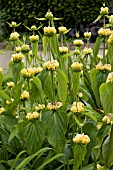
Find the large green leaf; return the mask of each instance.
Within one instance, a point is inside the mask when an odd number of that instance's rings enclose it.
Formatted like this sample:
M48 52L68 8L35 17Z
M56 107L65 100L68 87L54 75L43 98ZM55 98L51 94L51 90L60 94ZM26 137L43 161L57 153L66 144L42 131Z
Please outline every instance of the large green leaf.
M48 36L44 36L42 40L43 42L43 50L45 56L47 52L48 43L49 45L50 40Z
M108 61L107 62L111 64L112 71L113 69L113 46L110 44L108 44L108 52L107 57Z
M95 61L97 61L96 58L97 60L97 56L99 52L100 46L104 38L100 36L98 36L94 45L93 52Z
M41 97L42 102L44 102L44 93L42 88L42 84L39 78L37 77L33 77L33 80L36 86L38 91L39 91L40 99ZM36 91L35 92L36 94Z
M53 56L53 58L59 60L59 53L58 42L57 35L55 34L50 37L51 49Z
M113 125L111 131L110 136L107 137L103 144L102 149L103 159L104 157L106 167L110 167L109 168L113 165Z
M35 120L37 121L29 122L29 120L25 126L24 125L24 130L23 132L24 134L27 147L27 149L30 154L36 152L40 147L41 149L42 143L43 141L45 136L45 132L44 123L39 120Z
M105 82L108 74L108 72L103 72L99 71L94 68L94 70L93 68L90 72L91 86L94 93L96 99L96 103L97 103L99 107L101 107L101 103L100 99L99 88L101 84Z
M73 170L78 170L78 169L82 163L82 162L84 159L86 152L86 145L80 144L74 144L73 152L74 156L74 161Z
M0 98L5 98L3 99L10 100L11 101L10 97L2 90L0 90Z
M0 73L0 90L2 86L2 80L3 82L4 75Z
M65 142L65 136L67 124L67 118L66 109L63 107L62 107L56 111L51 111L43 110L42 115L42 119L45 123L47 131L47 136L48 142L52 145L54 149L60 152L62 152L64 150Z
M28 157L23 160L15 169L16 170L20 170L26 166L30 161L41 153L43 153L49 150L51 150L51 148L46 147L41 149L40 150Z
M67 98L67 80L66 76L63 71L59 70L56 70L57 74L58 82L58 94L59 98L63 104L64 104Z
M73 79L72 83L73 93L75 101L76 99L78 91L79 92L80 78L80 72L73 72L72 77L72 81Z
M53 90L52 83L52 79L49 74L45 79L44 84L44 91L46 95L50 101L53 101Z
M59 153L61 154L58 154L54 156L48 160L44 161L44 163L41 163L43 164L36 169L37 170L41 170L48 164L54 160L59 158L60 157L64 155L65 154Z
M109 113L113 113L113 101L112 103L113 95L113 83L109 83L111 82L107 83L103 83L100 87L99 91L100 93L100 97L103 108L106 115Z

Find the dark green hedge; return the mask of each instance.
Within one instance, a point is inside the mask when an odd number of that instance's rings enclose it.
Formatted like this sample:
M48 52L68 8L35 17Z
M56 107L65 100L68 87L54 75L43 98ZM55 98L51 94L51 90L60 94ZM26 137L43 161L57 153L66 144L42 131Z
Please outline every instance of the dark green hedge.
M40 25L39 21L38 21L33 17L44 17L45 13L50 9L56 17L62 17L63 19L62 21L58 21L55 26L59 26L63 25L67 27L68 28L72 28L72 29L76 28L76 30L79 30L81 23L85 28L90 23L95 20L99 13L100 8L103 4L103 1L101 0L53 0L27 0L1 0L0 11L1 15L0 13L1 24L0 26L3 31L5 37L8 35L11 30L6 22L16 21L18 23L22 22L24 24L30 27L34 24L38 26ZM18 28L18 31L25 32L28 30L21 24L20 28ZM110 4L112 0L105 0L106 6L110 6L112 4Z

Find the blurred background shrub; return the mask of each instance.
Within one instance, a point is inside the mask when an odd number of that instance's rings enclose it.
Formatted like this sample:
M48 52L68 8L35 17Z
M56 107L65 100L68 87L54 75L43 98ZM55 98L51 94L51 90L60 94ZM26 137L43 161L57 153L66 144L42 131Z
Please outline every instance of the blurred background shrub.
M16 21L18 23L22 23L16 30L21 33L26 35L29 31L23 26L25 25L29 27L30 27L35 24L37 27L40 26L40 21L36 20L35 17L39 18L43 18L48 10L49 9L50 9L54 16L57 17L62 18L62 20L58 21L55 22L55 26L58 27L62 25L67 27L68 29L71 28L71 30L68 34L68 39L76 38L75 37L75 35L76 31L80 31L80 36L82 37L84 32L88 30L89 31L91 31L93 36L92 37L91 41L93 42L97 36L98 29L102 26L102 20L94 24L93 22L97 17L98 16L100 11L100 7L104 5L102 4L105 3L110 9L110 14L113 14L112 7L113 9L113 0L103 0L105 1L99 0L47 0L42 0L44 1L38 0L1 0L0 9L0 28L1 32L0 41L4 40L2 39L7 39L12 30L11 29L7 23L8 22ZM44 20L44 26L48 24ZM42 33L42 28L40 30Z

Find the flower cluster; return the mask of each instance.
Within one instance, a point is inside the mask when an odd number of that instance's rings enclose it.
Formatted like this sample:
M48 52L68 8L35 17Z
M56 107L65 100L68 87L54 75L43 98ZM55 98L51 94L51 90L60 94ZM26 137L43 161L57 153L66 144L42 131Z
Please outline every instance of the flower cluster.
M84 109L84 104L81 102L73 102L71 109L70 107L71 112L78 113L82 112Z
M58 110L62 105L62 103L60 102L56 102L54 103L49 103L47 104L47 108L50 110Z
M10 34L10 39L11 41L15 41L19 38L19 34L16 32L14 32Z
M100 63L96 65L96 69L102 71L111 71L111 65L109 64L104 64L104 65L101 63Z
M13 21L11 23L12 27L17 27L17 23Z
M21 52L25 53L30 51L30 49L29 45L25 44L21 46Z
M31 112L27 113L26 118L26 119L31 120L36 119L40 117L40 114L39 113L35 111L36 112Z
M1 74L3 70L2 69L0 66L0 74Z
M41 72L43 69L42 67L36 67L32 68L26 68L28 69L24 68L21 70L21 74L22 74L24 78L31 78L29 77L34 76Z
M85 47L83 50L83 52L85 55L90 54L93 52L91 48L89 48Z
M64 34L67 30L67 28L62 26L63 27L58 27L58 30L60 34Z
M99 164L97 164L97 170L102 170L103 168L104 167Z
M52 60L54 61L49 61L44 63L44 68L48 69L49 70L54 70L59 67L59 64L57 60Z
M74 71L79 72L83 69L83 64L78 62L74 62L71 66L71 67Z
M68 52L68 48L64 46L60 47L59 46L59 51L62 55L64 52L64 54Z
M53 16L52 12L47 12L45 16L46 19L52 19L53 17Z
M35 109L36 111L41 110L42 110L46 107L45 106L44 104L37 104L39 105L35 107Z
M103 57L99 54L98 53L97 58L101 60Z
M6 110L2 107L0 107L0 114L4 113L5 111Z
M101 7L100 12L101 15L107 15L109 13L108 9L109 11L108 7Z
M111 44L113 43L113 34L111 34L108 39L108 43Z
M37 30L37 27L34 25L31 26L31 31L33 31Z
M91 32L84 32L84 36L86 39L90 39L91 35Z
M109 29L100 28L98 32L99 35L102 36L107 36L111 35L111 30Z
M109 23L112 24L113 24L113 15L109 16Z
M37 35L33 35L29 37L30 41L33 43L37 42L39 40L39 36Z
M47 26L49 27L44 27L44 34L48 36L52 36L52 35L56 34L56 30L55 27L53 27Z
M75 55L80 55L80 51L76 49L75 49L73 53Z
M14 82L8 82L6 83L9 88L15 87L14 86Z
M73 139L73 142L78 143L84 144L85 145L89 143L90 141L90 137L89 139L88 135L81 134L77 134Z
M110 83L109 82L113 83L113 72L112 72L108 74L107 78L106 83Z
M24 56L20 53L14 53L16 54L12 54L11 61L16 62L17 63L22 61L23 57Z
M25 100L29 99L29 91L28 93L25 89L25 91L23 91L20 97L20 100Z
M104 122L107 124L113 124L113 121L109 118L113 118L113 116L110 112L108 115L109 116L104 116L102 120Z
M73 43L75 46L81 46L85 43L81 40L74 40Z
M15 100L13 99L12 97L10 101L8 100L6 100L6 104L9 105Z
M21 47L16 47L15 50L17 53L21 52Z

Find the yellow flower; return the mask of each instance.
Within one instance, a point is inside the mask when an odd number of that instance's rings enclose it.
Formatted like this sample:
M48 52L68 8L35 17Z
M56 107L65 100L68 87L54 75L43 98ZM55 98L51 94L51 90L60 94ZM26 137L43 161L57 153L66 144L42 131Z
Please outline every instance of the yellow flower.
M81 46L85 43L81 40L74 40L73 43L75 46Z
M19 38L19 34L16 32L14 32L10 34L10 39L11 41L15 41Z
M33 31L37 30L37 28L34 24L32 27L31 25L31 31Z
M111 35L111 30L109 29L100 28L98 32L99 35L102 36L107 36Z
M44 34L48 36L52 36L52 35L56 34L56 30L55 27L51 27L47 26L49 27L44 27Z
M14 82L7 82L7 86L10 87L14 87Z
M106 15L110 12L108 10L110 9L107 7L101 7L100 14L102 15Z
M49 70L54 70L59 67L59 64L57 60L52 60L54 61L49 61L44 63L44 68L48 69Z
M91 35L91 32L86 32L85 31L84 36L86 39L90 39Z
M103 57L102 56L98 54L97 57L98 58L101 60Z
M52 12L47 12L45 16L46 19L52 19L53 17L53 16Z
M5 111L6 110L2 107L0 107L0 114L4 113Z
M11 101L7 100L6 99L6 104L9 105L15 100L12 98L11 97Z
M37 112L29 112L28 114L27 112L26 119L31 120L36 119L40 117L40 114Z
M30 50L29 53L30 57L34 56L33 55L32 50Z
M83 69L83 64L78 62L74 62L71 66L71 67L74 71L79 72Z
M76 55L80 55L80 51L78 50L74 50L73 54Z
M49 103L47 104L47 108L50 110L58 110L62 105L62 103L60 102L56 102L54 103Z
M112 72L108 74L107 78L106 83L110 83L109 82L113 83L113 72Z
M11 61L16 62L21 62L23 57L24 56L20 53L15 53L17 54L12 54Z
M84 109L84 104L81 102L73 102L71 109L70 107L71 112L78 113L82 112Z
M45 108L45 105L43 104L37 104L39 105L35 107L35 109L36 111L41 110Z
M21 51L24 52L29 52L30 50L30 49L29 45L23 44L25 45L21 46Z
M81 143L85 145L89 143L90 141L90 137L89 139L88 135L81 134L77 134L73 139L73 142L77 143Z
M11 23L12 27L16 27L17 25L17 23L13 21Z
M91 48L89 48L85 47L83 50L83 52L85 55L90 54L93 52Z
M108 115L109 116L104 116L102 120L104 122L107 124L113 124L113 121L109 118L112 118L113 116L110 112Z
M104 65L101 63L100 63L96 65L96 69L101 71L105 71L103 72L107 71L111 71L111 65L110 64L106 64Z
M39 40L39 36L37 35L33 35L29 37L30 41L33 43Z
M29 97L29 91L28 93L25 89L25 91L23 91L20 97L21 100L27 100Z
M113 15L109 16L109 23L112 24L113 24Z
M59 50L61 54L63 53L67 53L68 52L68 48L64 46L63 47L59 47Z
M58 27L59 32L60 34L64 34L67 30L67 28L63 26L62 27Z
M0 74L1 74L3 70L2 69L0 66Z
M16 47L15 49L17 53L21 51L21 47Z
M113 43L113 33L109 36L108 41L108 43L111 44Z

